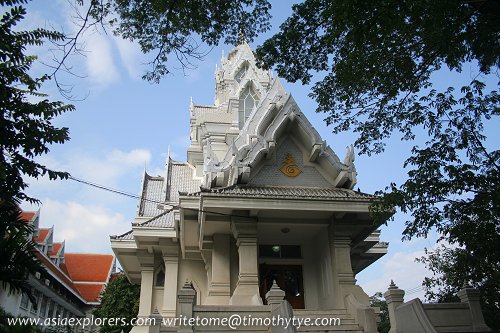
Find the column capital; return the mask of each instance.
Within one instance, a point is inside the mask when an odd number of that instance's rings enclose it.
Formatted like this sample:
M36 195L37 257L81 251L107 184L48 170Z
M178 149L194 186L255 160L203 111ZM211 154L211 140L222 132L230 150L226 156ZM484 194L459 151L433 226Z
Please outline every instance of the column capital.
M165 265L171 263L178 263L179 259L178 254L163 254L163 256L162 257L165 264Z
M144 272L153 272L154 270L154 266L150 265L141 265L140 267L141 273Z
M240 218L241 219L233 219L231 222L231 230L235 239L244 238L256 238L257 234L257 222L253 219L248 219L244 220Z
M351 238L348 236L333 236L331 240L332 240L334 246L336 247L345 246L349 246L350 248L351 242Z

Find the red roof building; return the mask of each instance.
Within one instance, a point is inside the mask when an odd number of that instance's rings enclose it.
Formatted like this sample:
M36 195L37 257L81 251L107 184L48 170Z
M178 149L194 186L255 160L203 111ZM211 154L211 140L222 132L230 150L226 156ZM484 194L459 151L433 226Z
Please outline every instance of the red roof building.
M32 222L37 215L37 212L32 211L24 212L24 210L21 214L21 218L26 221L31 222Z
M42 229L38 229L38 231L37 236L33 238L34 242L38 244L42 244L45 245L48 241L50 242L49 238L52 234L52 228L40 228Z
M22 212L20 216L34 227L32 237L37 246L35 255L45 268L47 272L29 277L28 282L33 288L33 294L37 300L38 306L34 306L25 295L11 293L0 288L0 306L15 316L36 316L41 318L70 317L79 317L84 316L95 306L99 304L99 297L104 290L111 277L115 272L115 259L113 255L105 254L65 253L65 242L54 242L54 227L48 228L39 228L39 211L35 212Z

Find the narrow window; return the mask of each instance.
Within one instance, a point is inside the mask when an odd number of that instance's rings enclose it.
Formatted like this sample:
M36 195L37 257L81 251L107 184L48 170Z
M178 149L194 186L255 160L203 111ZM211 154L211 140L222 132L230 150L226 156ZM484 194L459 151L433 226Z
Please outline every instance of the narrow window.
M53 317L55 313L54 314L56 304L52 299L49 304L49 311L47 315L47 317Z
M42 298L40 308L40 312L39 316L43 318L45 318L47 310L48 300L49 299L45 296L43 295L41 296Z
M29 303L29 299L25 293L22 293L21 299L20 308L27 310L28 308Z
M156 275L156 281L155 286L158 287L162 287L164 286L165 278L165 273L162 268L161 271L160 269Z
M38 290L34 290L33 292L33 296L35 301L36 302L31 304L31 313L33 314L37 314L38 310L40 297L40 293Z
M248 85L243 91L240 98L239 107L239 128L242 128L251 113L258 103L259 101L258 96L255 92L251 85Z

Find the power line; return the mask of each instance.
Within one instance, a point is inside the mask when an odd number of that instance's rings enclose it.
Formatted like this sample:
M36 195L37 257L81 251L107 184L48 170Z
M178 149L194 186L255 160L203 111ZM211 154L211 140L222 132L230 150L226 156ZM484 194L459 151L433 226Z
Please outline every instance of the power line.
M106 186L102 185L92 182L70 176L68 178L77 182L97 188L103 190L128 197L141 200L164 205L166 203L155 200L146 198L144 198L141 196L133 194Z
M108 186L103 185L81 179L69 175L69 179L80 183L86 185L96 188L127 197L158 204L159 205L167 205L170 211L174 209L179 209L181 208L187 210L207 213L211 214L224 216L245 218L249 219L253 219L255 217L241 215L224 213L193 208L188 208L177 205L170 204L166 202L147 198L127 192L120 190L112 188ZM152 218L156 218L164 214L162 213Z

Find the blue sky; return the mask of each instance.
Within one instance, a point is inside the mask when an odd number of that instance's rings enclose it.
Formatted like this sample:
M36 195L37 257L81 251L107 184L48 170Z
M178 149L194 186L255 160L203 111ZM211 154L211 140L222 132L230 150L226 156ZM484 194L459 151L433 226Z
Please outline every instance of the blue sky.
M203 61L196 62L197 68L188 71L184 74L175 63L170 64L173 73L163 78L160 84L151 84L140 79L146 68L143 64L147 58L140 53L136 45L109 34L87 31L84 37L85 51L82 56L75 56L70 59L73 71L84 78L61 77L62 82L73 85L73 95L83 100L72 102L77 110L63 115L54 120L56 125L70 127L71 142L52 147L50 154L39 159L53 168L70 172L73 176L128 192L138 194L144 167L151 175L162 174L168 146L174 159L185 160L189 137L189 103L191 96L197 104L213 104L214 95L214 70L224 49L226 55L232 46L224 45L214 48ZM30 180L29 194L41 199L41 225L47 227L55 225L55 241L66 240L66 251L111 253L108 235L119 234L129 230L136 211L137 200L106 192L71 181ZM413 261L423 254L424 247L431 248L435 247L435 237L401 243L401 235L406 217L396 213L395 219L382 228L382 240L390 242L389 254L358 275L358 281L370 295L377 291L385 291L392 278L403 290L419 286L427 270ZM406 173L402 166L411 146L394 138L385 153L374 156L357 156L355 163L358 173L358 187L364 192L372 193L385 187L391 182L399 182L404 179ZM343 158L347 146L356 139L351 133L333 135L324 122L324 115L315 113L316 103L307 96L311 87L284 82L285 88L290 91L301 109L336 153ZM74 32L71 16L73 11L65 0L53 0L28 4L28 19L20 27L51 26ZM271 31L263 35L250 46L255 47L272 34L291 12L291 3L279 1L273 3L273 26ZM64 99L52 83L43 88L54 99ZM42 61L50 61L50 52L45 48L33 50L39 54ZM447 84L454 77L446 76L437 79ZM36 64L35 71L47 70L42 64ZM407 299L423 295L419 292L409 295ZM39 209L25 205L24 209Z

